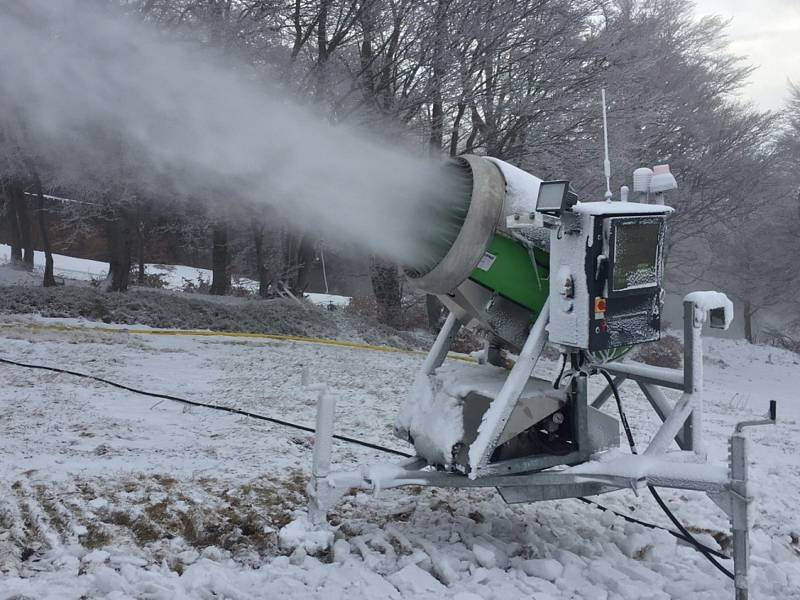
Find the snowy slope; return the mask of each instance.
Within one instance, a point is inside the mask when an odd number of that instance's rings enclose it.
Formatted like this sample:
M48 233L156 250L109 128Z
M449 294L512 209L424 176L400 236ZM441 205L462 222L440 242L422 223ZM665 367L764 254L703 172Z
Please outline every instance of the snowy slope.
M346 496L333 516L337 539L332 552L313 556L280 548L278 533L304 506L312 436L271 424L145 397L73 377L0 365L0 598L232 598L457 599L732 599L732 585L699 555L664 532L652 531L572 500L509 507L491 490L461 492L412 488ZM77 369L155 391L239 407L313 426L315 395L299 386L304 368L314 381L327 382L338 396L337 432L403 447L390 437L395 413L422 357L416 355L273 341L136 335L93 330L55 331L28 328L33 319L4 317L0 324L0 357ZM800 374L797 355L725 340L708 340L706 365L709 444L714 455L724 459L726 438L736 421L762 411L770 398L780 400L780 425L754 430L751 472L757 497L753 535L753 598L800 598L800 566L796 501L800 494L800 406L795 395ZM697 493L663 493L682 521L727 551L727 521L708 499ZM650 498L619 492L598 498L605 505L645 520L668 524ZM623 395L635 435L644 438L657 424L636 390L623 386ZM334 459L340 467L392 459L362 448L335 443Z

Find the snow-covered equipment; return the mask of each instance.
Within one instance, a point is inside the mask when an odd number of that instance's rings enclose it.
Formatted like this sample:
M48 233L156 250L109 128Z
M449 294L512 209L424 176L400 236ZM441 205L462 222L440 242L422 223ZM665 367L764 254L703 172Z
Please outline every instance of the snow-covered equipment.
M440 262L427 272L410 272L411 279L424 291L437 294L450 311L452 320L482 332L487 344L479 365L439 368L453 335L441 334L429 363L418 376L396 425L396 435L414 444L417 453L432 464L474 476L496 472L513 473L584 461L591 454L618 444L618 424L614 418L576 401L577 390L565 384L557 386L529 376L548 335L551 343L559 345L572 365L581 365L585 353L594 353L593 361L618 357L635 344L655 340L659 337L666 219L671 207L629 202L578 202L567 181L542 181L500 161L468 156L458 159L462 177L471 181L470 200L462 230ZM518 364L510 373L504 367L506 353L519 353Z
M737 599L746 598L748 507L745 442L739 429L731 438L730 466L709 464L702 434L703 390L702 329L705 323L726 329L733 318L732 304L723 293L698 291L684 297L684 368L659 368L620 358L631 346L659 339L663 299L664 243L667 219L673 209L662 204L604 200L580 203L566 181L545 182L497 159L463 155L448 167L460 179L464 210L458 233L426 268L407 269L408 278L421 290L437 295L450 312L415 379L395 424L395 435L413 445L415 457L400 464L367 466L356 472L331 472L329 456L334 414L332 399L320 395L314 467L310 490L312 516L318 523L349 488L376 490L412 484L449 487L495 487L508 503L588 496L619 490L654 486L705 491L732 519ZM615 398L631 447L635 449L617 389L626 381L635 382L662 422L641 456L619 451L620 421L601 409L611 397ZM461 327L469 327L483 334L485 346L473 362L445 359ZM675 187L668 168L659 168L653 176L637 171L633 191L660 194ZM534 368L548 342L562 354L562 372L554 382L533 376ZM588 377L604 376L608 384L595 398L589 396ZM676 403L668 399L665 388L682 392Z

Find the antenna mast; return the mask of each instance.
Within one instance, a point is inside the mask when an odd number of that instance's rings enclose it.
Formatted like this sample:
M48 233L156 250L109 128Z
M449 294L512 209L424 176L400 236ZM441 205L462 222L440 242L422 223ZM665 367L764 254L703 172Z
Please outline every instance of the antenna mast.
M604 171L606 182L606 188L605 197L606 201L610 201L612 198L612 194L610 186L611 170L611 166L609 157L608 140L607 115L605 89L605 88L601 89L602 108L604 143Z

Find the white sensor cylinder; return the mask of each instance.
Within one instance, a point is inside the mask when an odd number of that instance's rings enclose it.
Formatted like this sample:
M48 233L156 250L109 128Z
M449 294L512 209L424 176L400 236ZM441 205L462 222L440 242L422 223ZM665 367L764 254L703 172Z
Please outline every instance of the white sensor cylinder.
M620 189L620 199L623 203L628 201L629 194L629 190L628 186L627 186L622 185Z
M650 183L653 176L653 172L650 168L642 167L633 171L633 191L646 194L650 191Z

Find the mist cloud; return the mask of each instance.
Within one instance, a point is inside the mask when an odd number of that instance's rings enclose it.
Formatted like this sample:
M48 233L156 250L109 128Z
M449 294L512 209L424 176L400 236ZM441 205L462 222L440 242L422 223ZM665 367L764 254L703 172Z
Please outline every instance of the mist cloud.
M119 146L136 180L143 188L162 186L222 203L236 197L273 209L295 227L311 228L320 235L408 264L426 260L427 242L442 234L439 227L422 216L433 196L442 195L436 167L344 127L332 125L246 77L248 71L217 61L193 44L168 39L139 22L79 0L0 0L0 117L6 122L21 120L26 124L28 139L42 151L59 151L58 164L76 174L87 168L113 177L119 161L113 150Z

